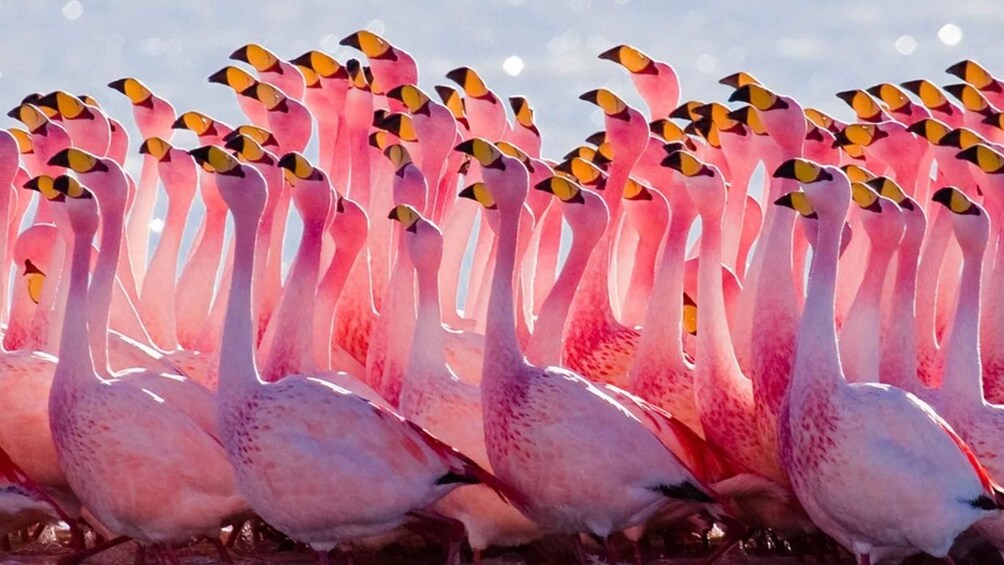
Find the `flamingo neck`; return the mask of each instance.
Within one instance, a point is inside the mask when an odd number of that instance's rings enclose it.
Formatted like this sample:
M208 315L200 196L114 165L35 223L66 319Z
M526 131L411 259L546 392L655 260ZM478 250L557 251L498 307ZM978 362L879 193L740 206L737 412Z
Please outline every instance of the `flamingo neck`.
M915 307L917 284L918 250L901 247L898 254L891 309L889 317L890 323L885 333L887 337L883 349L881 370L882 382L889 384L910 392L918 392L924 388L917 375L917 346L915 330L916 320L916 312Z
M497 253L486 319L485 350L483 376L483 380L498 386L515 377L525 363L518 344L516 329L513 283L520 216L520 210L500 210L499 219L499 233Z
M97 375L91 353L90 340L88 334L88 281L90 266L91 243L93 234L75 234L68 275L69 283L68 301L66 305L59 351L59 361L53 384L53 398L59 398L64 394L72 394L74 390L86 384L88 379Z
M318 286L317 306L315 312L315 322L320 331L314 331L315 360L321 368L331 368L331 348L335 308L344 288L351 269L357 258L361 249L359 245L352 246L337 246L330 265L321 280Z
M119 198L106 198L104 203L99 203L102 225L99 253L90 287L90 299L88 317L89 324L92 330L91 337L92 353L96 366L104 374L110 374L107 357L111 302L116 271L119 261L123 231L124 202Z
M442 327L438 277L439 264L416 263L415 268L418 286L418 299L417 316L411 350L410 365L415 366L442 367L446 364L444 332ZM419 371L415 374L421 375L432 374L425 371Z
M683 318L683 306L682 299L684 290L683 273L688 234L695 218L692 213L678 214L672 217L665 241L663 253L649 301L635 359L638 364L647 363L649 359L659 359L666 365L680 367L686 365L681 336L681 322ZM643 383L632 383L632 389L636 390Z
M943 209L935 211L935 216L927 236L920 260L917 281L916 304L916 324L915 328L918 345L934 351L938 349L937 339L935 334L936 298L939 280L951 232L951 219L948 211Z
M254 349L255 330L251 312L255 243L257 236L257 217L239 218L234 215L235 252L230 289L221 339L219 377L217 393L223 403L237 401L250 389L261 384L255 360Z
M264 373L266 381L275 381L292 372L311 372L312 359L311 354L313 330L314 299L316 291L324 225L323 221L305 221L300 244L289 273L276 317L274 338ZM275 371L281 363L281 371Z
M159 345L169 351L177 348L175 313L176 275L181 242L192 199L187 197L180 199L176 198L169 201L164 230L149 265L143 285L146 296L141 297L155 308L161 310L167 322L167 326L158 338L163 341Z
M697 348L696 357L702 361L697 364L698 371L703 366L708 368L710 375L740 375L741 371L736 359L727 320L722 278L721 255L722 232L721 217L709 218L702 216L702 231L700 245L700 260L698 268L698 281L699 295ZM682 296L671 297L675 300L682 301Z
M964 250L963 268L959 286L955 313L946 343L945 359L941 389L943 402L960 406L970 406L982 404L983 398L981 355L979 345L982 263L982 249L974 250Z
M157 192L158 166L157 159L148 156L143 161L139 182L129 215L128 225L129 239L132 244L132 262L139 272L145 268L150 231L149 225L153 215ZM168 212L170 215L170 203Z
M560 362L563 330L576 292L590 258L597 249L597 237L587 238L573 235L573 240L568 255L559 275L541 306L527 349L527 356L530 362L536 365L556 365Z
M804 310L798 332L798 342L790 391L791 398L804 398L806 394L814 390L833 391L846 384L841 366L837 344L835 317L835 293L840 242L843 226L843 219L819 218L817 237L810 269ZM829 399L830 394L815 395L816 401Z

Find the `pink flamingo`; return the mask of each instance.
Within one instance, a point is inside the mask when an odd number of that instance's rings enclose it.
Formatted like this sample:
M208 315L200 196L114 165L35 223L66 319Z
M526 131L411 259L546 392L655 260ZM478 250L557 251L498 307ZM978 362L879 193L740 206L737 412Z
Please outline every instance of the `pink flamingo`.
M137 280L142 286L147 268L147 256L149 245L150 221L152 220L157 191L158 159L144 159L127 226L130 261L136 270ZM128 77L111 82L107 85L127 96L131 103L135 122L143 138L148 139L156 137L169 141L173 133L172 126L176 119L176 111L168 101L154 94L145 84L134 78Z
M405 84L414 85L418 84L418 70L416 62L410 54L403 50L390 44L387 40L368 30L361 30L347 36L340 41L340 45L350 46L363 52L369 60L370 66L375 77L381 86L386 92Z
M0 449L0 488L0 499L0 537L9 542L6 536L18 530L40 523L68 519L57 504L16 464L4 450Z
M993 105L999 108L1004 106L1004 87L999 79L995 78L988 70L975 60L966 59L947 67L946 72L959 78L979 89L990 101Z
M598 105L604 111L607 130L617 155L610 166L606 189L603 195L611 214L611 221L598 245L599 252L592 254L571 307L570 316L565 328L563 357L569 368L594 380L616 384L623 387L639 335L637 331L619 324L614 317L610 303L608 279L615 232L619 217L621 199L629 180L629 172L639 158L648 142L648 125L641 113L630 107L614 94L606 89L599 89L583 94L580 98Z
M344 154L347 142L345 131L345 105L349 84L347 71L340 63L325 53L311 50L292 60L303 72L306 82L304 101L318 124L319 162L321 168L329 172L335 186L347 186L347 175L349 168L339 156Z
M279 144L279 148L284 151L303 151L311 137L312 119L308 108L294 98L289 98L280 90L266 83L259 82L240 92L242 96L250 97L258 101L265 107L269 130L273 132Z
M981 283L984 249L988 241L991 223L987 211L972 201L956 188L946 187L935 192L934 200L947 208L953 215L953 231L964 253L963 271L954 317L945 345L944 376L937 400L937 410L972 448L973 452L994 481L1004 475L1004 469L998 461L1003 446L999 438L1004 425L1004 407L986 402L983 394L979 329L980 323ZM1004 520L998 516L977 522L976 529L1000 550L1004 547Z
M941 121L953 127L959 127L963 125L963 112L961 108L951 102L940 88L926 79L922 79L904 82L899 85L915 95L931 113L932 117Z
M847 178L838 168L791 160L774 173L798 179L819 222L792 381L781 420L783 460L797 495L814 523L856 555L859 564L870 564L872 555L883 551L923 551L937 557L945 557L957 535L980 519L997 515L997 493L965 443L925 403L898 389L873 384L847 384L840 365L834 320L834 295L839 247L851 191ZM903 512L906 504L940 509L936 518ZM860 477L851 485L847 477Z
M922 119L931 117L930 111L926 108L913 102L905 91L900 87L892 83L882 83L870 87L866 91L877 98L886 105L890 116L905 125L910 125Z
M238 67L228 65L208 77L208 82L225 85L234 91L238 104L242 111L252 123L261 127L268 127L267 109L253 98L241 96L244 91L254 86L257 82L250 74Z
M12 251L13 263L20 270L23 283L14 283L7 329L3 338L3 346L8 352L26 348L30 338L32 314L39 306L46 288L54 285L45 285L46 276L54 267L50 251L59 244L57 228L51 224L33 224L18 234Z
M200 112L194 111L188 111L181 114L172 125L172 129L183 129L190 130L198 136L200 144L222 144L224 137L232 132L233 128L227 124Z
M446 77L461 86L465 94L464 107L471 135L488 139L502 139L507 128L505 109L499 97L488 88L476 71L469 67L460 67L447 72Z
M37 105L56 111L53 119L57 119L63 124L75 145L95 154L106 156L110 142L110 130L107 116L99 109L85 105L80 99L64 91L55 91L37 99Z
M598 58L610 60L619 64L631 73L631 79L639 93L645 101L649 108L650 114L653 119L667 117L678 105L680 93L680 87L679 80L675 71L669 64L654 60L633 46L627 45L619 45L601 53Z
M422 218L413 207L398 204L390 214L402 225L406 248L416 272L418 287L418 312L400 398L402 414L470 456L485 469L491 470L485 444L480 387L458 379L447 361L439 311L438 275L442 254L442 235L435 225ZM437 510L464 523L469 542L478 556L489 545L519 545L539 536L542 529L517 510L485 489L463 489L450 494L436 505Z
M613 532L636 526L675 500L682 504L711 504L712 497L670 451L613 400L576 373L552 366L541 368L528 364L520 352L515 333L513 280L521 211L528 188L528 173L518 159L505 156L485 140L477 138L460 144L457 149L475 158L482 167L485 182L498 209L500 238L490 301L482 397L487 452L495 473L519 495L513 501L527 516L548 530L569 533L588 532L605 538ZM606 433L588 439L570 430L599 425ZM636 447L626 452L619 447L628 440Z
M71 487L97 522L115 534L127 536L144 546L168 546L202 536L215 537L224 521L247 508L237 492L233 471L227 461L223 447L184 412L152 392L117 379L106 379L96 372L90 349L87 279L92 240L99 221L93 194L79 185L65 181L66 211L74 233L69 300L60 347L60 361L55 373L50 400L50 424L62 468ZM146 436L150 429L157 429L163 442L150 442ZM136 462L138 466L122 464L123 460ZM131 489L120 488L127 481Z
M319 551L322 563L327 563L327 553L342 541L384 533L398 527L464 482L498 482L473 462L426 433L422 428L345 390L320 380L291 375L274 384L262 382L255 365L251 311L251 289L257 225L265 202L265 183L260 174L214 146L194 150L196 159L212 168L234 219L237 248L222 347L218 403L224 443L243 492L254 510L273 527ZM352 501L335 494L349 489L364 495ZM313 474L304 482L303 469L325 467L324 474ZM274 488L295 481L302 489ZM344 453L351 453L351 465L345 457ZM306 428L313 429L307 442Z

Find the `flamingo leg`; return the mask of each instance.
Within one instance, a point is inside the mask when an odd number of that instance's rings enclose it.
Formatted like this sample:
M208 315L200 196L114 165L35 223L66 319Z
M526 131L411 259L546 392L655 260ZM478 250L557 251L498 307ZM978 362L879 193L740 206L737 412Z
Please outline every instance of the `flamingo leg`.
M706 559L703 562L704 565L710 565L721 558L735 547L750 537L756 530L749 528L744 530L739 534L730 534L726 537L725 542Z
M234 562L225 544L217 537L213 537L210 541L215 548L222 562L228 564L233 564Z
M869 554L857 555L857 565L871 565L871 560Z
M145 565L146 559L146 547L140 544L137 544L134 561L134 565Z
M644 561L640 540L631 540L634 554L635 565L644 565Z
M581 540L578 535L573 535L573 544L575 549L576 555L579 565L587 565L588 561L587 558L586 553Z
M331 565L329 556L329 552L325 551L316 551L320 565Z
M243 530L244 525L248 523L248 520L241 520L233 525L233 530L227 538L225 544L227 548L233 547L233 546L240 537Z

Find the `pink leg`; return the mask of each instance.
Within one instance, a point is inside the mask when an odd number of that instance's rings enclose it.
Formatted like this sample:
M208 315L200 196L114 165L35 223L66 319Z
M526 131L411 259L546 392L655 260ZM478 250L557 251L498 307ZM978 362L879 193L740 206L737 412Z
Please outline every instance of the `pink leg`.
M320 565L331 565L329 556L329 552L325 551L318 551L317 554Z
M607 553L608 563L611 565L615 565L620 562L619 556L614 543L611 536L607 536L605 540L605 544Z
M140 544L137 544L134 561L134 565L145 565L146 559L146 547Z
M244 525L248 523L247 519L234 523L232 533L227 537L226 544L225 542L226 547L233 547L236 541L240 538Z
M632 544L634 553L635 565L644 565L644 560L642 552L641 547L640 541L636 540L632 540Z
M226 547L223 542L221 542L219 538L213 537L210 541L215 548L222 562L229 564L233 564L233 560L230 555Z
M869 554L862 555L857 555L857 565L871 565L871 560Z
M474 549L473 552L473 564L477 564L481 563L483 550L479 549Z
M726 536L724 543L703 562L704 565L710 565L721 558L735 547L750 537L754 532L753 528L745 530L738 534L731 533Z

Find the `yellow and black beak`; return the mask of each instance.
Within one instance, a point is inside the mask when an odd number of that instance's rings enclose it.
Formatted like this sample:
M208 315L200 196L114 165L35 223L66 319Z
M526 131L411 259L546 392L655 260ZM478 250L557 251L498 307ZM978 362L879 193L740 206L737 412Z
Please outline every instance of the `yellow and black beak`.
M599 106L603 111L606 116L625 121L629 120L629 115L626 103L616 95L607 89L601 88L582 93L579 98Z
M932 118L925 118L915 122L907 127L907 131L915 134L925 139L930 143L940 145L943 138L950 132L951 128L942 122Z
M868 186L874 190L880 195L890 199L905 210L911 211L915 210L914 202L893 179L883 176L862 181Z
M348 79L348 74L343 65L327 54L320 51L311 50L292 60L290 62L303 69L309 69L322 78L329 78Z
M877 178L875 174L863 167L855 164L848 164L840 167L843 172L847 175L850 182L865 182Z
M658 70L655 65L654 61L635 47L628 45L619 45L601 53L598 58L612 61L622 66L633 74L657 74Z
M142 83L138 79L126 77L112 82L108 84L109 87L118 91L127 96L133 105L148 108L153 108L153 96L151 91Z
M29 297L34 304L39 304L43 292L46 275L29 259L25 259L23 276Z
M832 174L824 169L818 164L808 160L799 158L794 158L786 161L779 166L773 173L773 178L782 178L795 180L802 184L808 184L820 181L832 181L834 177Z
M497 209L497 205L492 194L484 182L476 182L462 189L458 195L458 197L474 200L480 204L485 208L491 210Z
M883 110L876 100L866 91L857 89L839 92L835 95L850 106L859 120L873 122L881 121Z
M302 154L295 152L290 152L283 156L279 161L279 166L285 170L285 176L292 186L299 180L315 180L319 179L319 173Z
M875 213L881 213L882 209L879 200L879 194L868 185L864 183L855 182L851 183L852 195L852 199L857 206L864 210Z
M287 97L278 89L267 83L257 82L240 93L241 95L255 99L264 105L267 111L274 112L289 113L288 101Z
M509 102L514 114L515 120L519 125L539 135L539 131L536 126L534 120L534 112L526 97L522 96L509 96Z
M279 63L279 59L271 52L261 45L252 43L239 48L232 53L229 58L235 60L250 64L257 72L273 72L282 74L283 72Z
M180 115L172 125L172 129L187 129L199 136L206 135L217 135L217 131L215 125L215 121L211 118L199 112L193 111L189 111Z
M881 83L864 90L869 94L877 98L887 105L891 112L898 112L907 107L910 103L910 99L900 87L890 83Z
M406 231L413 233L417 233L417 224L422 218L418 211L408 205L401 204L394 207L388 215L388 219L394 220L400 223Z
M750 84L762 85L762 83L752 75L741 71L722 78L718 82L723 85L737 89Z
M685 176L690 178L702 176L715 177L714 171L694 155L688 151L676 150L665 157L661 162L661 166L670 168L679 172Z
M235 130L224 139L224 147L236 153L239 158L245 161L253 163L267 162L275 165L275 161L269 156L265 152L259 143L253 138Z
M984 144L976 144L958 153L955 158L967 161L976 165L984 172L990 174L996 174L1004 172L1004 156L996 150L989 146Z
M387 97L400 102L413 114L430 115L430 110L429 105L430 101L429 97L420 89L416 85L404 84L396 87L387 92Z
M392 144L393 142L388 132L384 130L379 130L371 133L368 138L369 146L374 147L382 151Z
M374 33L366 30L361 30L344 38L340 41L340 45L352 47L361 51L370 59L384 59L394 61L398 59L396 54L390 43Z
M505 165L502 159L502 153L490 142L482 138L471 138L456 146L454 149L475 158L480 163L482 167L492 169L505 170Z
M403 141L413 142L418 140L417 136L411 116L401 113L390 113L379 119L379 123L374 125L391 133ZM376 113L374 119L375 123L377 119Z
M248 124L244 124L239 126L233 131L223 138L225 142L231 136L242 135L249 137L263 147L279 147L278 141L272 132L258 126Z
M555 166L555 170L570 175L578 182L584 185L600 190L605 188L606 175L600 168L590 161L578 156L573 156Z
M985 117L989 115L995 110L993 107L978 89L969 84L963 83L945 85L943 88L961 102L966 110L979 114Z
M753 105L757 110L764 111L769 111L779 109L786 109L790 106L787 102L769 90L758 84L746 84L735 90L728 100L731 102L744 102Z
M83 174L93 172L109 172L109 167L97 157L83 150L71 147L62 150L49 159L47 164L51 166L57 166L71 169L75 172Z
M890 136L876 124L871 123L857 123L850 124L837 134L833 143L833 147L843 147L854 145L866 147L879 140Z
M49 201L61 201L65 198L62 194L55 190L54 185L55 179L48 175L42 175L29 179L23 186L23 188L35 191L40 193L42 197Z
M93 199L93 194L90 190L83 186L73 177L66 175L60 175L53 180L53 189L57 192L68 198L79 199Z
M535 172L534 164L528 155L521 149L517 146L507 141L499 141L494 144L503 154L519 160L527 169L530 174Z
M19 154L33 154L34 152L33 143L30 135L27 131L17 128L10 128L8 131L14 138L18 146Z
M474 70L468 67L460 67L447 72L446 77L461 86L466 96L474 98L485 99L495 103L497 102L495 98L479 76Z
M63 91L56 91L41 97L37 101L38 106L52 109L65 119L73 120L80 119L94 119L94 114L80 99L70 94Z
M559 198L562 202L569 203L583 204L585 200L582 194L582 188L575 182L567 178L560 176L553 176L534 185L534 188L551 194Z
M962 127L951 130L942 137L938 143L939 146L954 147L960 149L967 149L974 145L981 144L987 144L987 141L977 133L967 128Z
M50 121L47 115L39 108L33 104L29 103L23 103L7 113L7 115L23 123L31 134L47 135L47 127Z
M697 336L697 303L684 291L683 298L683 317L682 324L685 331L692 336Z
M645 185L641 182L633 178L629 177L622 193L622 198L626 200L635 201L651 201L653 198L650 188Z
M159 162L170 162L170 152L172 145L165 140L159 137L152 137L144 140L139 149L139 154L150 155Z
M952 65L946 69L946 72L955 76L978 89L985 91L1000 93L1002 89L1000 84L984 67L974 60L968 59Z
M964 215L981 215L980 209L959 189L953 186L948 186L940 189L935 192L932 198L933 201L943 205L955 214Z
M782 206L793 209L802 216L809 219L818 219L818 214L812 206L806 194L805 193L796 191L784 195L774 201L774 205Z
M218 174L243 178L245 174L236 158L219 147L214 145L206 145L190 150L189 153L203 168L211 172Z
M402 144L392 144L383 151L384 155L389 159L394 167L395 174L400 177L404 177L404 170L407 165L412 163L412 160L408 151Z
M900 86L916 95L928 109L941 111L950 113L951 109L951 104L938 87L926 79L921 79L901 83Z
M220 84L227 86L237 93L241 93L257 83L256 79L244 70L237 67L228 65L208 77L208 82Z
M441 85L435 85L435 89L443 104L447 106L456 121L466 127L470 127L466 116L466 110L464 101L459 92L455 89L449 86Z
M692 121L700 120L701 116L695 111L706 104L704 102L696 100L691 100L683 103L671 112L668 117L674 119L680 119Z

